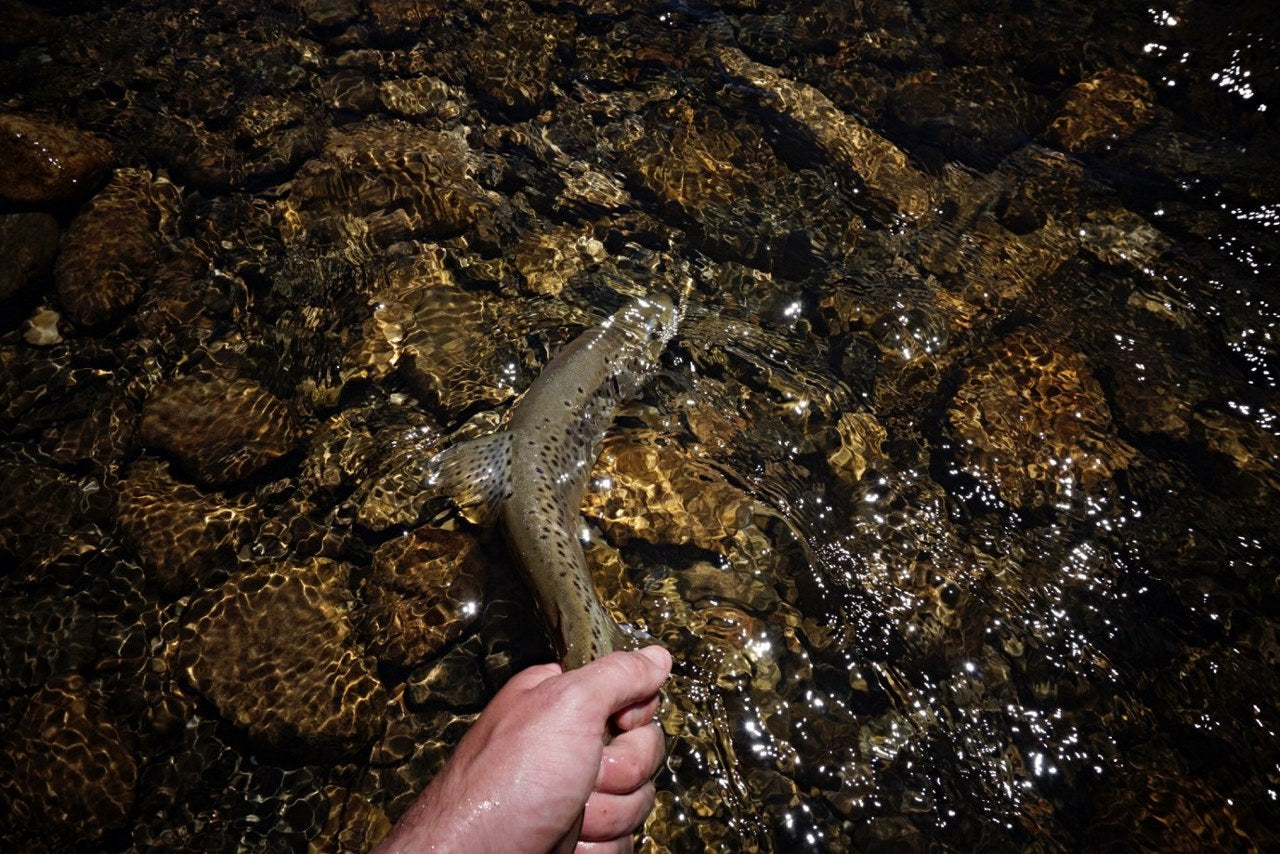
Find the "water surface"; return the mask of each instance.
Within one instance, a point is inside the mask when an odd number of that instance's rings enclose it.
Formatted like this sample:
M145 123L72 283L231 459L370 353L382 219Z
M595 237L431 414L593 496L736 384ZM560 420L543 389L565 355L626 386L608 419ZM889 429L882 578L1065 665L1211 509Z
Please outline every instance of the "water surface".
M484 703L510 674L553 653L502 542L423 494L423 462L446 442L492 431L557 348L637 294L683 298L687 314L656 379L614 424L583 504L586 553L612 614L668 644L678 661L661 715L670 748L641 850L1263 850L1277 846L1277 492L1280 482L1276 28L1268 5L1016 3L582 3L196 2L6 4L0 51L2 330L0 337L0 793L0 840L9 848L368 850L429 780Z

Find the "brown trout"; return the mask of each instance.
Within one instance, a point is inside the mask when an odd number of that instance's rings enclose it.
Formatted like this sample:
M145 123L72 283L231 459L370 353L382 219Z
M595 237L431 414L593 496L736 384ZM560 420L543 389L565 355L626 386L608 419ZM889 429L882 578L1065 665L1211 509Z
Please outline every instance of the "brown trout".
M558 645L563 667L571 670L614 650L636 645L605 611L590 575L576 531L581 527L579 508L590 473L618 405L637 394L678 326L679 314L671 299L659 295L634 299L603 322L579 335L553 358L520 399L505 430L455 445L438 454L429 464L427 484L451 496L474 523L500 519L510 546L535 591Z

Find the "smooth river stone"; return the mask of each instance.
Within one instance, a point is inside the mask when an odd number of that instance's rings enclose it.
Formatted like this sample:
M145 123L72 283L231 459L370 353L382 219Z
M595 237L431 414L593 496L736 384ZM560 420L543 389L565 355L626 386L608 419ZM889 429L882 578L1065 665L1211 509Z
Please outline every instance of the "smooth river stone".
M25 212L0 215L0 301L8 299L33 280L50 272L56 255L60 232L56 220L46 213Z
M211 701L227 721L247 731L254 740L275 748L293 749L314 756L314 751L334 751L346 755L368 745L378 735L387 698L374 670L374 662L358 647L349 616L353 602L348 586L350 566L319 557L302 564L285 563L255 568L193 598L179 637L178 667L188 683Z
M157 267L164 234L176 216L179 192L165 177L154 178L147 170L123 169L117 171L106 186L83 207L69 226L55 269L55 283L60 301L68 316L80 326L95 327L113 319L140 296L144 284Z
M416 666L453 644L478 617L483 600L479 547L473 535L431 527L422 527L382 545L374 555L371 569L362 591L363 604L357 613L357 622L369 640L369 649L380 659L405 667Z
M112 151L108 143L88 132L43 121L10 114L1 114L0 123L0 197L19 202L40 203L59 200L88 192L100 181L111 161Z
M141 426L142 439L147 446L163 450L177 457L191 474L207 485L224 485L250 475L293 449L299 438L299 431L287 406L269 391L254 381L242 378L231 380L212 375L196 375L167 381L156 388L144 405Z
M93 848L92 842L125 825L133 805L138 771L129 730L117 724L107 708L102 692L78 673L65 673L50 679L29 702L18 723L0 743L0 797L5 803L6 820L2 824L18 827L33 845L23 850L69 850Z
M235 566L237 553L254 529L254 514L244 507L207 496L193 486L172 479L165 464L145 458L138 461L118 484L118 522L127 541L136 548L150 581L170 596L188 592L220 567L229 570Z

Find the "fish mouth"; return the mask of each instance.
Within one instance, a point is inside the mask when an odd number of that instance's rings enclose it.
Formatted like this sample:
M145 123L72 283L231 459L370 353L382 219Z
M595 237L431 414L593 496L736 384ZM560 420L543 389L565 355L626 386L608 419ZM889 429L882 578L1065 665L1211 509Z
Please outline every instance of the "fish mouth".
M664 344L673 337L679 324L680 316L678 308L671 298L663 294L656 294L637 299L635 304L645 315L644 327L648 337L659 340Z

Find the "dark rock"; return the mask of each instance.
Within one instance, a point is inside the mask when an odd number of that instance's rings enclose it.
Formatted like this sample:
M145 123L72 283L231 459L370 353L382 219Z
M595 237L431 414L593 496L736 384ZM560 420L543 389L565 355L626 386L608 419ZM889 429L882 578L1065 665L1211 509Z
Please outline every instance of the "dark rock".
M32 281L49 273L52 269L60 232L56 221L52 216L42 213L17 213L0 215L0 301L8 299Z
M946 72L924 71L905 78L890 95L888 102L889 113L905 135L924 144L942 149L947 154L979 168L990 168L1006 155L1020 147L1039 131L1046 109L1043 100L1029 92L1008 69L985 67L954 68Z
M14 201L39 203L59 200L89 192L104 175L111 161L112 153L109 144L88 132L43 121L10 114L0 115L0 173L5 177L0 183L0 196Z
M139 296L146 280L157 266L164 234L176 211L178 191L167 179L154 177L146 170L117 170L108 184L77 215L67 231L55 271L55 282L60 300L69 317L81 326L97 326L113 319Z
M350 568L325 558L304 563L264 566L239 575L193 599L180 635L178 657L180 671L191 685L211 700L229 722L248 731L251 737L272 747L350 752L366 746L377 736L386 697L369 660L355 644L349 616L351 597L346 585Z
M299 436L293 417L284 403L256 382L246 379L228 380L214 375L199 375L171 380L155 388L144 406L141 425L142 440L150 447L164 450L176 456L190 472L202 482L213 485L230 483L251 474L294 448Z
M0 751L0 790L7 804L8 820L0 819L0 824L13 824L19 839L24 838L41 850L84 846L125 825L133 805L137 768L129 732L113 720L100 693L79 674L69 673L52 678L31 701Z

